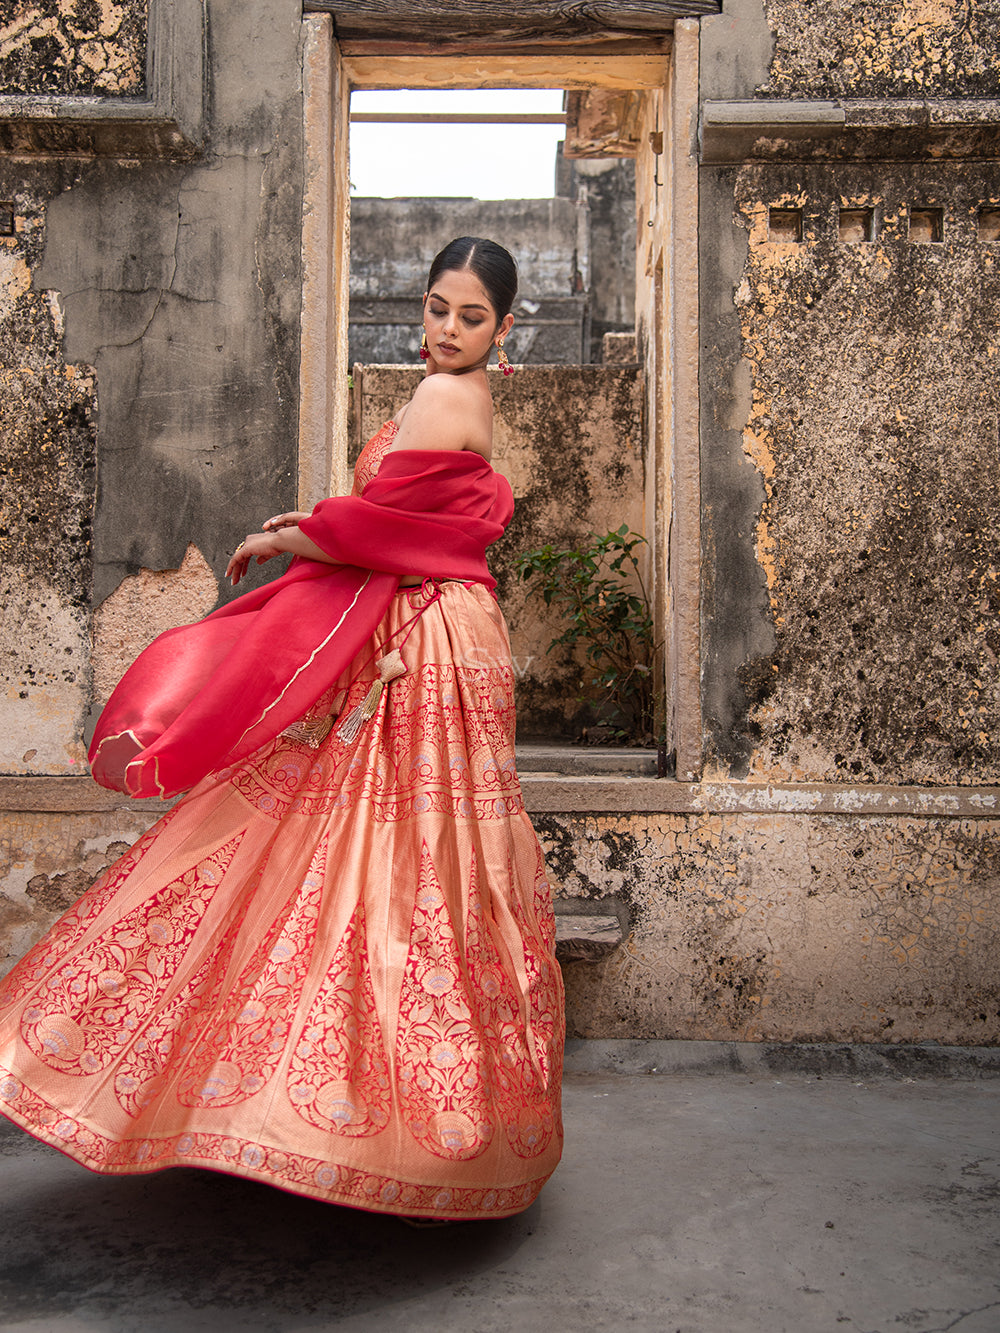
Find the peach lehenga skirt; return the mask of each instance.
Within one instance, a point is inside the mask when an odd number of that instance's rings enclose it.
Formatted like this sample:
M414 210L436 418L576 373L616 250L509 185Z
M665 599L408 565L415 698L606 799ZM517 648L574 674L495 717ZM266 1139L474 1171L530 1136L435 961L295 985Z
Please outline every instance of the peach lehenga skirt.
M408 671L388 686L373 717L350 745L333 728L317 748L283 735L242 766L211 775L190 792L91 888L0 985L0 1112L97 1172L127 1174L185 1164L218 1169L333 1202L385 1212L453 1218L501 1217L528 1207L559 1160L563 1010L549 890L537 841L523 808L513 755L513 682L505 625L495 602L482 587L447 582L410 630L401 654ZM398 593L371 646L386 642L424 604L426 589ZM342 715L367 692L376 668L361 655Z

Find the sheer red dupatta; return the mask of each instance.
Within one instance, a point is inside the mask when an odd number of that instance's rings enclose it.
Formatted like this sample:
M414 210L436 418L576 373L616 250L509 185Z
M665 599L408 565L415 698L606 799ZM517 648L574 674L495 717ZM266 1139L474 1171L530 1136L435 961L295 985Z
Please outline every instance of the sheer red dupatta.
M223 606L198 623L164 632L139 656L118 685L102 713L90 747L92 774L99 784L138 797L167 797L188 789L214 770L243 760L298 719L348 667L377 628L402 576L469 580L496 587L486 564L485 549L501 535L514 512L510 485L479 455L468 451L400 450L389 453L361 495L323 500L300 528L336 565L296 558L284 576Z

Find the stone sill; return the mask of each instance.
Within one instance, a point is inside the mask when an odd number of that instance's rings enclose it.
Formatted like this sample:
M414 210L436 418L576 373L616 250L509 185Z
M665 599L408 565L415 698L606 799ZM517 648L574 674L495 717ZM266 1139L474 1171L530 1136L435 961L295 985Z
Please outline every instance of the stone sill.
M188 160L200 154L200 145L184 133L177 121L154 102L122 99L78 98L17 98L1 97L0 102L0 153L10 156L50 157L107 157L125 159L147 159Z
M923 787L801 783L710 782L694 783L619 774L570 774L531 770L525 765L520 776L528 813L584 814L689 814L702 815L742 813L980 819L1000 817L1000 787ZM0 811L11 813L47 813L86 814L124 809L159 816L171 808L173 801L133 800L99 787L88 776L7 776L0 776ZM581 751L590 758L594 752Z
M701 162L705 165L736 164L759 157L778 160L796 156L796 147L823 154L825 144L833 155L846 148L851 137L875 135L884 140L891 156L914 156L933 142L938 147L935 155L958 158L983 152L982 134L995 138L1000 130L1000 99L872 99L802 100L758 99L738 101L706 100L702 106L699 134Z

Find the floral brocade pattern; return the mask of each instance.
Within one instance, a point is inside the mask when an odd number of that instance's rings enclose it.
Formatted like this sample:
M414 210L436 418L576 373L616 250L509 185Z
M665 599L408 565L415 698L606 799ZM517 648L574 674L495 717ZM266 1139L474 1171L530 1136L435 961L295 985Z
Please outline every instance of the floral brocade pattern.
M95 944L75 956L51 975L22 1014L21 1034L28 1048L45 1064L60 1071L86 1075L95 1074L107 1068L162 1001L241 839L237 838L136 907Z
M426 848L422 852L407 964L400 1001L400 1016L397 1055L401 1105L410 1134L428 1151L443 1158L466 1159L480 1155L490 1142L495 1129L490 1113L491 1075L469 970L463 967L445 897ZM473 869L472 891L478 900Z
M361 901L338 949L291 1054L286 1094L297 1113L312 1124L329 1131L351 1137L366 1137L380 1132L388 1122L391 1102L388 1062L378 1018L368 963L364 905Z
M339 740L335 726L318 750L285 737L265 748L241 769L225 773L255 808L277 821L292 811L315 815L353 808L364 801L375 820L398 821L426 812L485 820L502 820L523 809L512 744L514 717L513 672L508 668L471 668L433 665L424 667L393 681L380 704L378 724L350 746ZM353 684L341 708L345 714L363 699L372 680L370 673ZM374 753L365 745L366 735L379 741Z

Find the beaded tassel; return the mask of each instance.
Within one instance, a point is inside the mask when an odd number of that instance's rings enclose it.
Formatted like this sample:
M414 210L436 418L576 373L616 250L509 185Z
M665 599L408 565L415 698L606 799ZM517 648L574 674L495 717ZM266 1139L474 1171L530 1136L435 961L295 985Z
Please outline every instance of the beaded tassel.
M380 674L379 678L374 681L363 699L351 709L337 729L337 737L346 744L352 743L357 737L365 723L375 714L386 685L406 672L406 667L397 648L376 662Z

